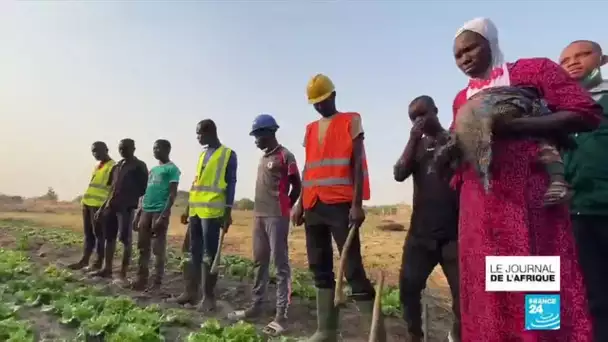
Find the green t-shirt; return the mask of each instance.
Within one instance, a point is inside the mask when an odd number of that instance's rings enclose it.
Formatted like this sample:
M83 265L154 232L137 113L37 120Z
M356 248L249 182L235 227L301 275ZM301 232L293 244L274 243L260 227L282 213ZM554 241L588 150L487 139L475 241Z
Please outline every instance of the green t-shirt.
M179 182L181 173L178 167L172 162L156 166L151 169L149 173L148 182L142 203L142 209L146 212L161 212L165 209L170 193L170 184Z

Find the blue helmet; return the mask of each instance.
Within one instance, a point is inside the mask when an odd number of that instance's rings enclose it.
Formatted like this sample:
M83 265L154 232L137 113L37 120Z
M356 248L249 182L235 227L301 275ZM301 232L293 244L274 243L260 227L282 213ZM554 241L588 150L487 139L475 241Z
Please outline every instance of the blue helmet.
M267 114L260 114L254 119L251 130L250 135L255 135L255 132L259 130L266 129L271 130L269 131L275 132L279 127L279 126L276 121L271 115Z

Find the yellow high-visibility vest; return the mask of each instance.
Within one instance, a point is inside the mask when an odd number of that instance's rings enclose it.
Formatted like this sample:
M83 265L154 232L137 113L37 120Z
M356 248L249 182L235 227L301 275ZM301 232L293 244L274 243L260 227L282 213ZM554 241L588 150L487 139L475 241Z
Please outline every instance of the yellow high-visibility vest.
M115 164L115 161L110 159L99 169L96 167L93 171L92 177L88 187L82 198L81 204L93 207L101 207L108 197L110 192L110 187L108 184L111 170Z
M227 184L225 179L228 163L232 150L222 145L214 151L205 164L204 163L205 155L207 151L202 152L199 158L197 166L197 172L189 194L189 217L197 216L200 218L217 218L223 216L226 208L226 194Z

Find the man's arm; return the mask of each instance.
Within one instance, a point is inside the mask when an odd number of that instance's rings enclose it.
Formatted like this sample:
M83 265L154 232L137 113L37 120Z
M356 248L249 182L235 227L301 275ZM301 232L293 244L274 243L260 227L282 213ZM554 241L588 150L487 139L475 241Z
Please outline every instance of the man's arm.
M287 172L288 178L291 188L289 194L290 202L290 206L293 207L297 201L300 196L301 190L301 180L295 157L292 153L286 153Z
M136 183L137 181L137 193L138 197L144 196L148 181L148 171L147 166L143 161L139 161L137 168Z
M364 145L363 147L363 132L353 140L353 164L352 162L354 181L354 195L352 205L354 207L362 207L363 185L364 176L363 171Z
M355 115L351 122L350 132L353 140L353 152L351 165L354 183L354 194L352 204L353 207L362 207L363 185L364 181L363 166L363 161L365 156L363 140L364 140L364 132L360 115Z
M406 180L414 171L417 165L416 158L416 154L420 140L421 139L416 139L411 137L408 141L404 150L401 156L397 162L394 166L394 179L398 182L402 182Z
M234 202L235 196L235 191L237 179L237 170L238 166L237 155L233 150L230 154L225 177L225 180L227 184L226 195L226 204L227 210L231 210Z
M169 177L170 186L169 187L169 196L165 207L161 215L163 217L168 217L171 209L174 204L176 197L177 197L179 180L181 175L181 171L176 167L171 169Z

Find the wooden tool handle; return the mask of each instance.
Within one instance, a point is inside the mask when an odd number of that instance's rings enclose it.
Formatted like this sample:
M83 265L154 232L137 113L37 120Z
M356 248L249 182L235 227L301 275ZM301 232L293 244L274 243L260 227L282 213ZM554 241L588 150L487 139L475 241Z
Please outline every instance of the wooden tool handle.
M370 333L368 342L376 342L378 333L379 325L379 320L382 314L382 308L381 301L383 288L384 284L385 276L384 272L380 272L380 276L378 282L376 286L376 296L374 302L372 318Z
M334 305L339 306L345 302L343 287L343 277L344 270L346 266L348 251L353 239L358 230L354 225L350 225L349 232L341 253L340 260L336 282L335 292L334 299Z
M210 272L211 274L215 274L217 273L221 257L221 252L223 245L223 244L225 232L222 228L219 239L218 247Z

